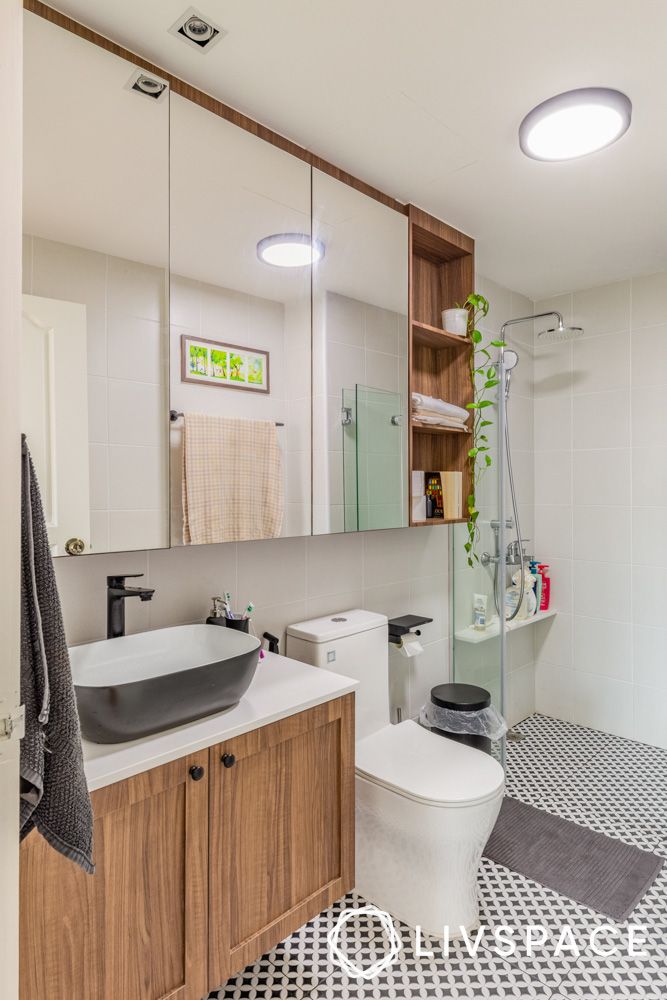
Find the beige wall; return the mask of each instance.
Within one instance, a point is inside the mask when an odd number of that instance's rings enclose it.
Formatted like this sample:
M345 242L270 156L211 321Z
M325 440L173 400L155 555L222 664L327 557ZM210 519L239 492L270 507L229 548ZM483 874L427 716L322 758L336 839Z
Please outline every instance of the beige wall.
M667 673L664 666L667 643L667 411L665 407L667 392L667 273L660 273L560 296L537 304L538 310L555 308L584 329L584 336L570 343L543 345L536 339L535 368L535 464L536 534L540 556L552 566L554 604L560 611L554 623L541 625L538 639L537 706L540 711L667 749Z
M3 139L0 161L0 339L3 361L0 367L0 460L3 466L0 481L0 546L3 570L3 594L0 603L0 716L18 703L19 576L19 495L20 443L18 381L15 374L20 329L21 261L21 120L22 98L22 6L19 0L8 0L3 6L0 39L0 117ZM16 1000L18 992L18 740L0 746L0 970L3 999Z

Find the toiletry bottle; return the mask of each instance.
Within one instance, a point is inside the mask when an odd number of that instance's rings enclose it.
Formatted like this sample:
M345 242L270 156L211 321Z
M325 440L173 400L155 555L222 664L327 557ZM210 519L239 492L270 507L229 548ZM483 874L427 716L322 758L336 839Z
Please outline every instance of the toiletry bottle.
M212 597L212 606L210 614L206 620L206 624L225 626L226 624L226 616L223 609L223 599L220 597Z
M536 559L531 564L531 571L535 576L536 614L540 610L542 587L542 575L540 571L540 566Z
M548 564L541 564L538 568L540 573L542 582L539 609L541 611L545 611L549 609L550 603L550 578L548 574L549 568Z
M477 630L484 630L487 626L487 594L473 594L473 627Z

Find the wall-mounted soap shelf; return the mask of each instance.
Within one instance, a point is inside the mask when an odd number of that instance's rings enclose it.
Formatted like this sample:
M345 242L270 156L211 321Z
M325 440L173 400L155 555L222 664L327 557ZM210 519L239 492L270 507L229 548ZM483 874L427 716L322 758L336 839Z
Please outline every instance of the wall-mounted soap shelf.
M455 633L455 640L474 644L486 641L499 636L499 621L495 621L482 631L469 626ZM550 609L546 611L538 612L529 618L506 623L506 631L512 632L557 616L557 611Z

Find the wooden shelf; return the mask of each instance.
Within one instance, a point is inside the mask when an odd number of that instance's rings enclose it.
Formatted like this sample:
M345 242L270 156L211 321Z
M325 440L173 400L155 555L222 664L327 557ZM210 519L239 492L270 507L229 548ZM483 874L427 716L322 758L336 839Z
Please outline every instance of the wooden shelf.
M439 398L464 409L475 399L470 368L471 340L466 336L459 336L441 328L442 311L465 301L474 288L474 240L414 206L409 206L409 329L410 343L409 366L409 391ZM461 472L463 510L467 509L465 501L471 490L472 468L469 453L473 430L433 425L421 426L411 418L409 439L410 471ZM467 516L454 519L432 519L410 523L416 526L466 523Z
M462 434L469 435L473 432L467 428L462 428L434 425L421 425L415 422L411 425L413 432L429 434L455 434L459 435Z
M470 349L472 343L467 336L460 336L431 325L414 320L412 324L414 341L423 345L437 350L444 349Z
M423 526L442 525L448 525L466 523L468 519L464 517L459 518L448 519L438 518L432 518L425 521L413 521L411 525L419 527Z

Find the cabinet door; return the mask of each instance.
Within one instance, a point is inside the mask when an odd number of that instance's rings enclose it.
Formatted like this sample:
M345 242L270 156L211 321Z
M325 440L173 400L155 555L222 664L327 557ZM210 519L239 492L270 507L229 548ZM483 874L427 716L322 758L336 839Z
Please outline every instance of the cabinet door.
M189 768L207 763L207 750L93 792L96 874L90 877L47 845L34 831L21 846L21 1000L195 1000L206 995L208 818L208 785L206 771L202 780L192 780Z
M348 695L211 748L210 841L210 988L218 986L354 887L354 695Z

